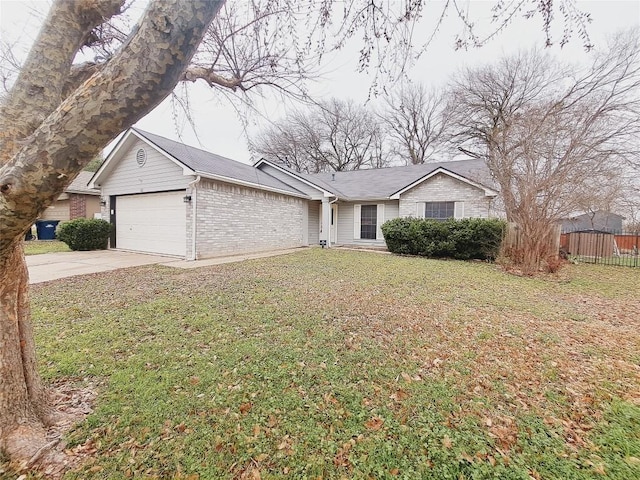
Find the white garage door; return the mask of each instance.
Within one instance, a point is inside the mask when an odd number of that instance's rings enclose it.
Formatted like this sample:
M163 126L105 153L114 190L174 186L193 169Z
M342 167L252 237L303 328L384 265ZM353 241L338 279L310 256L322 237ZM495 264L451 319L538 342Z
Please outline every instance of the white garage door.
M186 256L186 206L183 200L186 191L119 196L116 200L116 248L152 253L182 256Z

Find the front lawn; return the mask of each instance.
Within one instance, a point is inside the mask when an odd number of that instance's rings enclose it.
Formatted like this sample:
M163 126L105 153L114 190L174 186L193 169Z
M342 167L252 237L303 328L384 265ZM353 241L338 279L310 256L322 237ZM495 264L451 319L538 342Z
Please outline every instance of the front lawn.
M46 380L72 379L81 384L95 384L98 394L94 413L67 438L70 451L91 453L90 461L65 479L182 478L199 479L370 479L628 479L640 477L640 270L572 264L557 277L544 280L509 276L490 264L408 258L364 252L313 249L290 255L191 270L152 266L66 279L30 287L41 369Z
M57 240L31 240L24 242L24 249L25 255L35 255L49 253L69 252L71 251L67 244Z

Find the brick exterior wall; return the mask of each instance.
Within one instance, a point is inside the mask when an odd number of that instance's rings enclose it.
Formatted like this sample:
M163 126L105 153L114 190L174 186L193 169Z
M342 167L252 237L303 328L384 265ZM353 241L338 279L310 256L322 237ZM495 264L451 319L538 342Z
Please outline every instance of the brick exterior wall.
M196 255L198 259L223 255L244 253L303 246L304 242L303 228L307 227L304 223L304 211L307 200L241 186L203 179L197 186L194 193L197 197ZM187 237L188 241L187 252L189 258L192 241L191 211L187 215Z
M70 220L78 218L86 218L86 196L77 194L69 194L70 206Z
M486 196L483 190L441 173L440 173L402 194L399 203L399 213L401 217L416 216L416 203L421 202L451 201L458 202L464 202L464 218L488 218L491 214L491 198Z

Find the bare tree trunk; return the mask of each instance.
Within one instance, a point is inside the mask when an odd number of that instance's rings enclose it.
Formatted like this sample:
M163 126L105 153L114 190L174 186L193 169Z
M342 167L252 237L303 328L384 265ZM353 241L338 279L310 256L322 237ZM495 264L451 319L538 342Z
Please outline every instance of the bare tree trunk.
M0 258L0 353L0 376L2 383L0 390L0 446L10 457L18 460L24 468L42 446L41 442L44 432L44 427L53 421L52 411L36 367L36 359L28 296L28 273L21 242L16 242L9 255Z
M64 98L58 93L57 99L49 90L63 85L68 89L70 80L59 72L69 70L67 62L72 46L62 52L45 47L55 44L60 32L46 23L34 49L37 55L27 61L27 70L40 61L45 63L58 62L63 66L33 84L34 76L22 75L0 106L0 235L0 448L18 469L65 464L65 456L51 451L46 439L46 427L59 419L49 400L37 370L34 340L28 296L28 275L22 244L24 233L47 206L51 204L89 161L117 135L151 110L173 90L201 41L208 26L223 2L209 0L155 1L147 9L144 19L118 54L103 68ZM54 4L53 13L84 19L86 3L63 0ZM117 7L118 0L100 0L94 5ZM41 103L28 100L29 96L42 95ZM77 38L81 38L85 28L78 30Z

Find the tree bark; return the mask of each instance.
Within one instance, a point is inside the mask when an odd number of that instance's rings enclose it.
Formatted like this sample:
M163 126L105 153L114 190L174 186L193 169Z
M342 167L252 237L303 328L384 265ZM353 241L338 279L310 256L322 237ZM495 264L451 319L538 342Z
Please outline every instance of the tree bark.
M28 296L28 273L21 243L24 234L43 210L55 200L88 162L116 136L150 111L170 93L178 82L201 41L208 26L224 2L209 0L155 0L149 6L143 18L126 43L113 59L65 98L62 93L68 86L73 48L79 48L93 20L85 23L67 18L68 24L77 26L72 44L57 51L52 47L63 34L45 24L25 66L52 63L62 66L37 79L42 88L34 85L34 79L23 75L0 105L0 129L3 133L0 144L0 447L18 468L32 467L34 463L62 461L59 456L41 455L46 444L45 427L55 420L36 367L36 359ZM117 7L119 2L110 0L68 2L61 0L52 7L52 13L85 18L81 6L91 5ZM22 109L23 116L16 115Z

